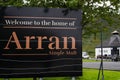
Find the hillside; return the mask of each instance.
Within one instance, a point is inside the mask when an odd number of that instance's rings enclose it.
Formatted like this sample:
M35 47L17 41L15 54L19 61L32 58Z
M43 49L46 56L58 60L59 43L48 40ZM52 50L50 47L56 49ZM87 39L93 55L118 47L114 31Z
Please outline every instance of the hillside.
M95 47L100 44L101 44L101 33L98 33L97 32L96 37L93 35L86 37L84 38L83 36L82 43L82 50L86 52L88 52L88 54L92 57L94 57L95 53ZM102 33L102 39L103 41L109 38L111 38L109 37L113 34L111 34L112 30L108 30L108 31Z

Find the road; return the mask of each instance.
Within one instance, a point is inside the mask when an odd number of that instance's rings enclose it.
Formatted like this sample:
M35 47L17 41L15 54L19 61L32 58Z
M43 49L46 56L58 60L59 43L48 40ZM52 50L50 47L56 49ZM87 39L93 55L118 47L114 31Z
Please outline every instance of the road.
M115 70L120 71L120 62L103 62L103 68L109 70ZM94 68L99 69L100 66L100 62L83 62L83 67L86 68Z

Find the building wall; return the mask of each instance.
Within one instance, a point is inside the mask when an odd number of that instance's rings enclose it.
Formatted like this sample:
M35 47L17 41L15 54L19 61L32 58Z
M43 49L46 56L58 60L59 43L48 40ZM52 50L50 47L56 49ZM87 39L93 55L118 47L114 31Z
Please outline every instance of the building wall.
M103 55L107 54L107 55L111 55L111 50L112 50L112 48L103 48ZM101 48L95 48L95 58L97 58L98 55L101 55ZM120 49L120 48L119 49ZM119 51L120 51L120 50Z

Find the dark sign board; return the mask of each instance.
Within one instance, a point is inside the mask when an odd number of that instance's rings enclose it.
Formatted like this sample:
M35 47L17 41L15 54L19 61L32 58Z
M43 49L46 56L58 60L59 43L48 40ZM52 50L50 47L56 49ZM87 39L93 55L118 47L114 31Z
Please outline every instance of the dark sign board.
M15 7L4 7L0 8L0 77L43 77L48 76L46 77L53 76L81 76L82 74L82 58L81 54L82 50L81 31L81 10L74 10L62 8L37 8L23 7L19 8Z

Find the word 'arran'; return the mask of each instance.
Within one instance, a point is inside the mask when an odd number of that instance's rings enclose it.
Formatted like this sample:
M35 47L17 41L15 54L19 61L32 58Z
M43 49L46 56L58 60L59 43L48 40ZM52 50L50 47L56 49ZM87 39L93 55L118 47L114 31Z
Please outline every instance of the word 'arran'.
M60 37L60 38L56 36L49 36L51 37L43 36L22 36L26 39L24 40L25 42L25 47L22 46L19 38L16 32L15 31L13 32L12 33L7 42L4 48L5 49L11 49L10 45L15 44L16 46L15 50L16 49L32 49L33 46L31 46L31 41L33 40L37 41L37 44L36 49L40 50L38 49L44 49L43 45L46 43L42 43L46 40L50 43L47 44L48 48L52 50L57 49L55 50L60 49L76 49L76 41L75 37L70 37L72 36L68 37ZM72 44L71 45L71 47L68 47L68 43ZM62 44L64 46L61 47L60 45ZM61 40L62 38L62 42ZM61 41L62 43L60 43Z

